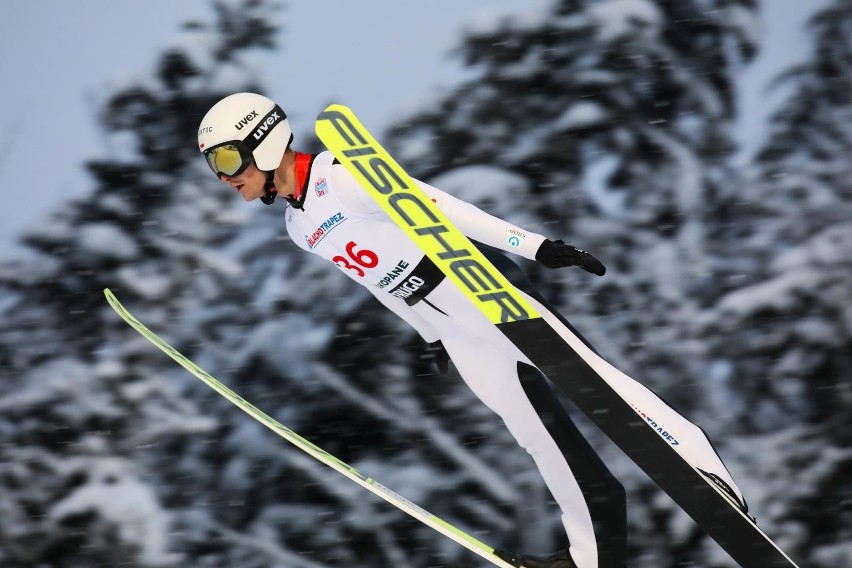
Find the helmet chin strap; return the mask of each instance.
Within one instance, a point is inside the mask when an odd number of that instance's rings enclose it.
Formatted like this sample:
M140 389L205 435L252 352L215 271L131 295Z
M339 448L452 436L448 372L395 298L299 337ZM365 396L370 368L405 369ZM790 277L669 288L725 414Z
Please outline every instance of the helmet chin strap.
M269 205L273 204L277 193L276 189L274 185L274 170L266 172L266 181L264 185L264 195L260 197L261 200L264 204Z

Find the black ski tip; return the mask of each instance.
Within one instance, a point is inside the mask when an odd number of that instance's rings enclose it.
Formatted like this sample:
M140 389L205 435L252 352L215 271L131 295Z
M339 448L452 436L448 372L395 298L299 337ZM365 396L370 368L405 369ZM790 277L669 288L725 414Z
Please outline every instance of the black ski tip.
M493 554L502 560L518 568L523 568L523 557L516 553L503 549L494 549Z

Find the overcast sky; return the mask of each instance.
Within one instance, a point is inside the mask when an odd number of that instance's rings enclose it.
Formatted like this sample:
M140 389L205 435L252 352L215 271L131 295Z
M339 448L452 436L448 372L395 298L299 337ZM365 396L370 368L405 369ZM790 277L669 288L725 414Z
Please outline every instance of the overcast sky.
M117 77L137 75L150 68L183 22L191 18L210 20L209 0L147 0L141 3L110 0L82 0L75 2L32 0L8 4L0 21L0 73L4 80L0 120L0 255L15 251L15 240L22 230L34 228L70 197L82 195L94 186L81 167L86 159L108 154L104 141L97 131L94 101L102 99L98 93ZM350 105L370 129L377 132L441 87L449 87L464 75L458 60L448 57L464 25L492 19L495 13L539 12L550 0L438 0L428 3L375 0L356 2L344 0L306 0L286 3L285 26L280 41L281 50L271 58L266 86L292 119L297 135L311 130L314 118L327 102L336 101ZM764 19L765 50L755 64L745 71L740 134L749 149L756 145L772 97L763 92L771 76L806 55L808 46L801 26L806 15L826 0L765 0L771 8ZM339 66L334 73L318 71L350 50L352 29L359 30L359 48L376 56L375 66Z

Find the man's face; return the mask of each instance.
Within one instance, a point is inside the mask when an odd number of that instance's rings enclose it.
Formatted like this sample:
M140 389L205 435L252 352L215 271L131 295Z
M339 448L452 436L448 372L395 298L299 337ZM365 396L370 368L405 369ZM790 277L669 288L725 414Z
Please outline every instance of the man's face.
M221 175L220 178L223 182L228 184L240 193L245 201L252 201L261 197L264 195L264 187L266 179L266 175L262 172L252 163L241 173L235 176L231 176Z

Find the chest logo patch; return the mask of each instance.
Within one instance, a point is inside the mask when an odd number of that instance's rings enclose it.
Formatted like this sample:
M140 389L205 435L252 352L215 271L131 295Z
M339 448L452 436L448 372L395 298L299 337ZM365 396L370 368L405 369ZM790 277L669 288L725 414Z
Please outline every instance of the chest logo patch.
M328 193L328 184L326 178L322 177L316 181L315 186L315 192L318 197L322 197Z

